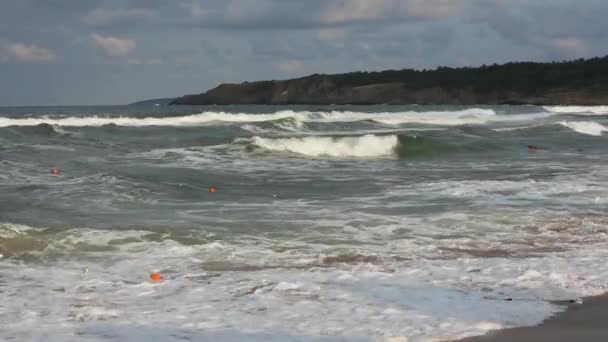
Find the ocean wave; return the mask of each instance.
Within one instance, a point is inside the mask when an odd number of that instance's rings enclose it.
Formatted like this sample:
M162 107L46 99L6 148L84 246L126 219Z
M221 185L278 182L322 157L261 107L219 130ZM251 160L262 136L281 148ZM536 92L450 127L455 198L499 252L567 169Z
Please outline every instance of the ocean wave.
M543 106L544 109L550 112L561 114L576 114L599 115L603 115L608 114L608 106Z
M289 118L297 118L306 119L306 114L302 112L286 111L282 111L271 114L236 114L220 112L206 112L187 116L167 117L147 117L143 118L123 117L108 117L92 116L86 117L46 118L0 118L0 127L17 126L36 126L44 124L60 126L83 127L91 126L96 127L108 125L127 126L137 127L144 126L196 126L213 122L258 122L279 120Z
M216 123L249 123L278 121L282 129L298 129L306 122L344 122L373 121L383 124L396 125L410 123L449 126L472 124L482 124L492 121L512 120L516 117L508 115L500 116L490 109L471 108L457 111L409 112L391 112L371 113L344 111L321 112L299 111L286 110L273 113L255 114L215 112L207 112L185 116L169 117L146 117L142 118L128 117L105 117L97 116L54 118L44 117L14 118L0 117L0 127L19 126L34 126L43 125L75 127L98 127L108 125L139 127L146 126L198 126ZM527 119L526 115L519 119Z
M527 125L527 126L507 127L500 128L496 128L492 129L493 131L498 132L511 132L515 131L526 130L540 127L544 127L541 125Z
M251 139L252 144L269 151L294 153L314 157L324 156L335 157L380 157L393 155L399 143L399 138L395 135L378 136L376 135L365 135L358 137L305 137L283 138L273 139L256 136Z
M453 126L471 124L484 124L497 117L496 112L490 109L471 108L469 109L454 111L435 111L419 112L415 111L401 112L387 112L367 113L346 111L342 112L333 111L329 113L325 113L321 119L311 120L314 122L344 122L371 121L386 125L417 124L449 126Z
M239 127L241 128L241 129L254 134L268 134L275 133L275 131L273 130L267 129L250 124L245 124Z
M367 119L383 124L390 125L398 125L410 123L414 123L431 125L454 126L472 124L483 124L488 122L492 119L497 117L496 113L492 110L474 108L460 111L446 112L414 112L400 113L400 115L394 115L390 113L381 113L375 114Z
M579 133L587 135L596 136L601 136L604 132L608 132L608 128L596 122L590 121L562 121L558 123L563 126L571 129Z
M430 157L461 152L482 152L499 148L490 142L468 141L448 142L428 137L409 134L366 134L359 136L313 136L278 138L271 138L256 136L249 139L237 139L236 143L247 142L249 147L257 148L272 152L292 153L312 157L363 158L395 157L400 158Z

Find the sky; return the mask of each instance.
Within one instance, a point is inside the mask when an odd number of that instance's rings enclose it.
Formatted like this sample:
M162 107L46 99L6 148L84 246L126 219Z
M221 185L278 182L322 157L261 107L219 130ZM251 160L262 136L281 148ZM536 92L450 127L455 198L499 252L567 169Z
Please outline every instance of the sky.
M158 97L170 97L203 92L222 83L291 78L316 73L339 73L352 71L415 68L420 69L441 66L473 66L514 61L547 61L608 55L608 1L602 0L188 0L0 0L0 105L83 105L122 104Z

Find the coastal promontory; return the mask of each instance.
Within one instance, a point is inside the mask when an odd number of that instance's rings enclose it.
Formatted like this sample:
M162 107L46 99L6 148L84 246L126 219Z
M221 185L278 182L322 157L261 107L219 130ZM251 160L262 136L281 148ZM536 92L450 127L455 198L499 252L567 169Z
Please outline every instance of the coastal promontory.
M293 79L223 84L204 93L180 97L170 103L177 105L209 105L248 104L281 105L297 104L326 105L358 104L365 105L379 104L464 105L530 104L535 105L608 105L608 57L545 63L524 62L455 68L441 67L431 70L419 70L409 69L374 72L357 72L331 75L317 74Z

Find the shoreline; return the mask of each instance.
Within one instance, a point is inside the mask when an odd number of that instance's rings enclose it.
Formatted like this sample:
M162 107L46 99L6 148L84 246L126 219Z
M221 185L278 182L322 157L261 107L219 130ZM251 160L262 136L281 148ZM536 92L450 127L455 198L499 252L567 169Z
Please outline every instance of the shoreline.
M540 325L529 327L510 328L493 331L481 336L472 337L451 341L454 342L508 342L512 341L559 342L566 342L577 341L581 342L590 341L608 341L608 325L605 318L608 317L608 294L583 298L583 304L578 304L574 303L565 305L566 310L555 315L543 321Z

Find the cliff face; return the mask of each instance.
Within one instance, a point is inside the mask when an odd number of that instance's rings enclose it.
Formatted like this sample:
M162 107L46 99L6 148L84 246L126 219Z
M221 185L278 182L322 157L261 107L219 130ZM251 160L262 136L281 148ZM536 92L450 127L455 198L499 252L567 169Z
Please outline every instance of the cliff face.
M282 81L266 81L237 84L223 84L202 94L185 96L174 100L172 104L194 105L261 104L277 105L296 104L328 105L333 104L427 104L450 105L504 104L569 105L608 105L608 58L585 61L562 63L524 63L490 67L453 69L446 68L429 71L402 70L377 73L357 73L338 75L314 75L302 78Z

